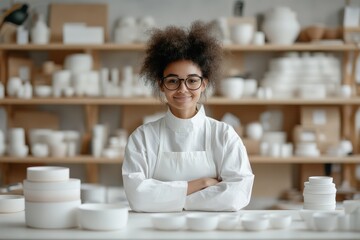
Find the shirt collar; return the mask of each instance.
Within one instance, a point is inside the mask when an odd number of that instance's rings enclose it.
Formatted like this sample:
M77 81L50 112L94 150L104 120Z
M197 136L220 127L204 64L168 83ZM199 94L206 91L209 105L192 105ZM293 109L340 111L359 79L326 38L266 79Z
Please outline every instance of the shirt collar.
M194 117L187 119L182 119L175 116L172 113L169 108L165 116L165 122L167 126L175 132L188 132L192 131L195 127L198 127L203 125L206 117L205 112L203 105L197 105L198 111Z

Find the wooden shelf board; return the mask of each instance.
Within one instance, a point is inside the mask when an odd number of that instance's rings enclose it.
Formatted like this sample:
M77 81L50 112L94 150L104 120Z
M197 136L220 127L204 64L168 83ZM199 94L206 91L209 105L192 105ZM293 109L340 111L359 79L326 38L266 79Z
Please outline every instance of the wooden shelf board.
M323 44L301 43L294 43L296 44L288 45L279 45L267 44L262 46L250 45L224 45L224 49L230 51L351 51L356 50L359 48L354 44Z
M352 155L354 156L338 157L325 156L315 157L302 157L296 156L284 158L279 157L257 156L249 156L250 162L250 163L254 164L259 163L271 163L298 164L302 164L309 163L307 164L328 163L350 163L359 164L360 162L360 155Z
M59 50L109 50L132 51L141 51L145 50L145 44L116 44L112 43L100 44L70 44L54 43L49 44L40 45L36 44L28 44L24 45L12 44L0 44L0 50L8 50L25 51L34 50L38 51Z
M62 164L71 163L69 164L81 163L85 164L86 163L107 164L120 164L123 162L123 158L113 159L111 159L103 157L83 156L67 157L62 158L50 157L45 157L43 158L30 156L21 158L17 157L4 156L0 157L0 163L64 163Z
M332 157L328 156L312 157L300 157L296 156L284 158L278 157L274 157L262 156L251 155L249 158L251 164L287 164L322 163L347 163L360 164L360 155L356 155L344 157ZM31 156L22 158L14 157L4 156L0 158L0 163L60 163L67 164L65 163L73 164L80 163L84 164L88 163L107 164L120 164L124 161L122 157L117 159L112 159L101 157L98 158L90 156L82 156L70 157L58 158L50 157L40 158Z
M30 44L21 45L15 44L0 44L0 50L8 50L25 51L34 50L38 51L59 50L93 50L110 51L114 50L123 51L144 51L146 47L144 44L118 44L114 43L96 44L72 44L53 43L44 45ZM223 46L224 50L229 51L347 51L356 50L359 48L354 44L323 44L301 43L297 43L290 45L280 45L266 44L261 46L253 45L241 45L231 44Z
M150 97L113 98L82 98L38 98L26 99L10 98L0 99L0 105L35 105L39 104L44 105L159 105L163 104L158 99ZM261 99L253 98L231 99L223 97L211 97L204 101L204 105L355 105L360 104L360 97L346 98L337 98L315 99L302 99L298 98L284 99Z

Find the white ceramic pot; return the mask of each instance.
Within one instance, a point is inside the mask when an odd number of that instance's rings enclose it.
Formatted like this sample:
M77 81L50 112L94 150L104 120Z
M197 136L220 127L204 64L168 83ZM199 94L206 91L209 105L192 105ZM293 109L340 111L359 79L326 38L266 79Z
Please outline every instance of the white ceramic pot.
M227 78L222 80L220 84L220 91L222 95L228 98L233 99L237 99L241 98L243 93L244 87L244 81L242 78L234 77L232 78Z
M246 125L246 134L248 138L256 140L260 140L262 138L263 132L263 128L261 123L259 122L253 122Z
M299 34L300 30L300 25L296 18L296 14L290 9L286 7L277 7L266 13L265 22L264 20L263 29L269 42L273 44L277 44L286 45L293 44Z
M78 225L76 216L76 212L78 205L79 207L81 203L80 199L76 201L60 202L31 202L25 201L25 217L26 225L30 227L44 229L55 229L71 228L79 226Z
M49 33L49 29L46 25L45 20L43 15L39 15L39 17L33 28L31 30L31 39L32 43L37 44L46 44L49 42L49 38L50 34Z
M235 25L233 26L232 31L231 33L233 42L237 44L243 45L247 45L251 43L253 38L254 32L253 26L250 24L242 23L244 24Z
M0 213L11 213L23 211L25 207L24 198L23 196L17 195L0 195Z
M292 21L272 20L266 20L264 24L263 29L269 42L273 44L288 45L293 44L296 39L297 38L300 31L300 26L298 22L296 21Z
M85 229L94 230L117 230L126 227L128 219L128 209L126 206L119 204L94 204L88 203L90 204L82 204L78 209L78 216L80 227Z

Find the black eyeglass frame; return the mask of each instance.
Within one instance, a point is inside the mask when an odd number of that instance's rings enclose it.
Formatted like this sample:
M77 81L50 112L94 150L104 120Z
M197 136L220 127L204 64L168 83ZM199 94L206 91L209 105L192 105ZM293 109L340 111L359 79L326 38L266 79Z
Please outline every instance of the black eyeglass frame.
M184 83L187 89L193 91L198 90L201 86L204 79L205 78L196 74L190 74L192 75L188 75L187 78L181 78L176 75L169 75L165 77L162 78L162 84L166 89L170 91L174 91L178 89L181 85L181 82L184 81ZM169 89L165 84L165 80L170 77L176 78L180 81L178 87L174 89ZM195 89L189 88L187 84L187 80L191 78L192 77L196 77L200 78L201 81L199 87Z

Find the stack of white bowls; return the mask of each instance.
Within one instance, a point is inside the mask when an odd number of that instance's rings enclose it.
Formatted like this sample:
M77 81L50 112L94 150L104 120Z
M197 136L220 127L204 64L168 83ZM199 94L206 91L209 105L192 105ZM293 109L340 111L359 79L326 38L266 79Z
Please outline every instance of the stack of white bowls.
M322 176L313 176L309 177L309 181L304 183L305 186L303 194L304 198L304 209L317 210L335 210L336 206L336 188L332 177Z
M29 167L27 170L27 178L24 182L25 214L26 225L30 227L48 229L57 229L78 227L76 215L77 207L81 204L80 195L80 185L81 183L79 179L69 179L69 169L64 167L46 166L42 166L40 167Z

